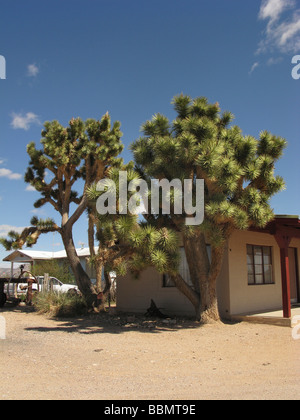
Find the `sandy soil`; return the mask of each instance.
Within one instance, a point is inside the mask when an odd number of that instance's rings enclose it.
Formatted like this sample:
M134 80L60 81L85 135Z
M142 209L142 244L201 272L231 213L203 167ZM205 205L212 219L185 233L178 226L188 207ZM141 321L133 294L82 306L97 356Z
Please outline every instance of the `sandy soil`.
M4 309L0 314L6 318L6 340L0 340L0 400L30 399L41 400L68 399L75 400L90 399L113 400L117 399L178 400L195 399L300 399L300 341L293 340L290 328L242 323L201 326L188 320L163 321L125 315L113 316L106 314L97 317L57 320L50 319L32 312L26 308Z

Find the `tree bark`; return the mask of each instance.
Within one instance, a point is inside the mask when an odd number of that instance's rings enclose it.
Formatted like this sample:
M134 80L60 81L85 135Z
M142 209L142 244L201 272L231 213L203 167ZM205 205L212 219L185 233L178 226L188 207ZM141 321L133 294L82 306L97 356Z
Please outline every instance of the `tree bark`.
M207 281L205 298L201 299L202 309L201 307L202 314L202 318L205 323L206 316L210 320L219 321L220 319L219 311L218 307L217 290L217 280L219 275L221 271L222 266L224 257L225 245L216 248L212 246L212 252L210 268L209 275Z
M105 270L104 269L105 286L103 293L105 297L106 296L110 293L111 286L112 284L111 280L110 273Z
M206 243L204 235L201 234L192 238L184 238L184 246L188 263L193 286L188 285L181 275L171 276L176 286L191 302L195 310L196 320L204 324L219 321L220 319L217 295L217 279L221 270L223 260L225 245L218 248L212 247L211 263L209 260Z
M101 292L102 292L102 275L104 267L103 264L96 259L95 262L96 280L96 289L98 293Z
M75 277L76 282L80 291L84 297L86 301L88 308L93 308L97 306L97 295L96 291L91 282L89 277L85 271L82 266L79 258L77 254L73 239L72 228L66 226L61 229L61 234L64 245L71 268Z
M97 292L98 293L102 292L102 274L104 266L103 265L101 261L97 258L94 257L96 257L95 246L94 244L95 240L95 220L93 215L89 209L88 214L88 242L89 244L90 256L93 260L91 266L94 266L96 274L96 283L95 287Z

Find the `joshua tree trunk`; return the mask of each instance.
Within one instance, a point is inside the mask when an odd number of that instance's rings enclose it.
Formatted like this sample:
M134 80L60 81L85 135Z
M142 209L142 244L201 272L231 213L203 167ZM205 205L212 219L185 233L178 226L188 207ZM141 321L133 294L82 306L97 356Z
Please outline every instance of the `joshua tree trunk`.
M89 277L85 271L82 266L79 258L77 254L73 239L71 226L65 226L61 231L61 235L67 255L71 268L76 280L76 282L80 291L84 297L89 308L93 308L98 306L97 301L97 294L95 289L91 282Z
M219 321L220 317L218 308L217 291L217 279L220 273L223 260L224 251L225 247L212 248L211 263L209 260L204 235L199 235L198 237L188 238L184 238L184 246L189 267L191 279L193 287L186 283L180 274L172 277L176 286L190 301L194 307L196 316L196 320L202 323L207 323Z

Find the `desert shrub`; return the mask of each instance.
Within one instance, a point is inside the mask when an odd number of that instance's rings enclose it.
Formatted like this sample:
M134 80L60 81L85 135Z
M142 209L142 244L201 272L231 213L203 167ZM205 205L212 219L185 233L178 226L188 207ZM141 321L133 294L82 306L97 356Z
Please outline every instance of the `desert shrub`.
M41 313L48 314L55 317L72 317L80 315L86 313L87 309L85 302L82 296L77 295L73 295L60 293L60 294L53 292L46 292L44 293L38 293L35 297L34 304L38 312Z

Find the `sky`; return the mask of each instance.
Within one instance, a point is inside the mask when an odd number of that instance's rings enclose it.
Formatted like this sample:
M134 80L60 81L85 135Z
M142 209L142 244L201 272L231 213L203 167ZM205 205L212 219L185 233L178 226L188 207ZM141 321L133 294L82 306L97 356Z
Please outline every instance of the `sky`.
M299 182L300 176L300 136L299 129L300 79L292 78L293 57L300 54L300 1L290 0L81 0L11 0L0 4L0 67L0 138L0 236L5 236L9 230L20 230L29 225L31 216L59 218L49 204L37 211L33 205L40 195L24 182L24 174L29 162L25 146L32 141L39 145L44 121L58 120L64 126L74 117L100 119L108 110L113 121L121 121L125 149L122 155L126 161L132 160L129 145L140 136L140 126L158 112L172 119L175 115L171 103L173 96L183 93L192 97L205 96L212 103L218 101L223 111L230 110L235 116L235 124L239 125L245 135L259 136L261 131L266 130L287 140L288 146L276 167L276 173L286 180L286 190L273 198L271 204L276 214L300 214ZM57 251L64 249L59 234L42 235L34 250ZM86 219L84 214L74 229L75 244L79 247L87 246ZM0 247L0 265L4 265L1 260L9 253ZM3 60L5 64L5 79L3 75Z

